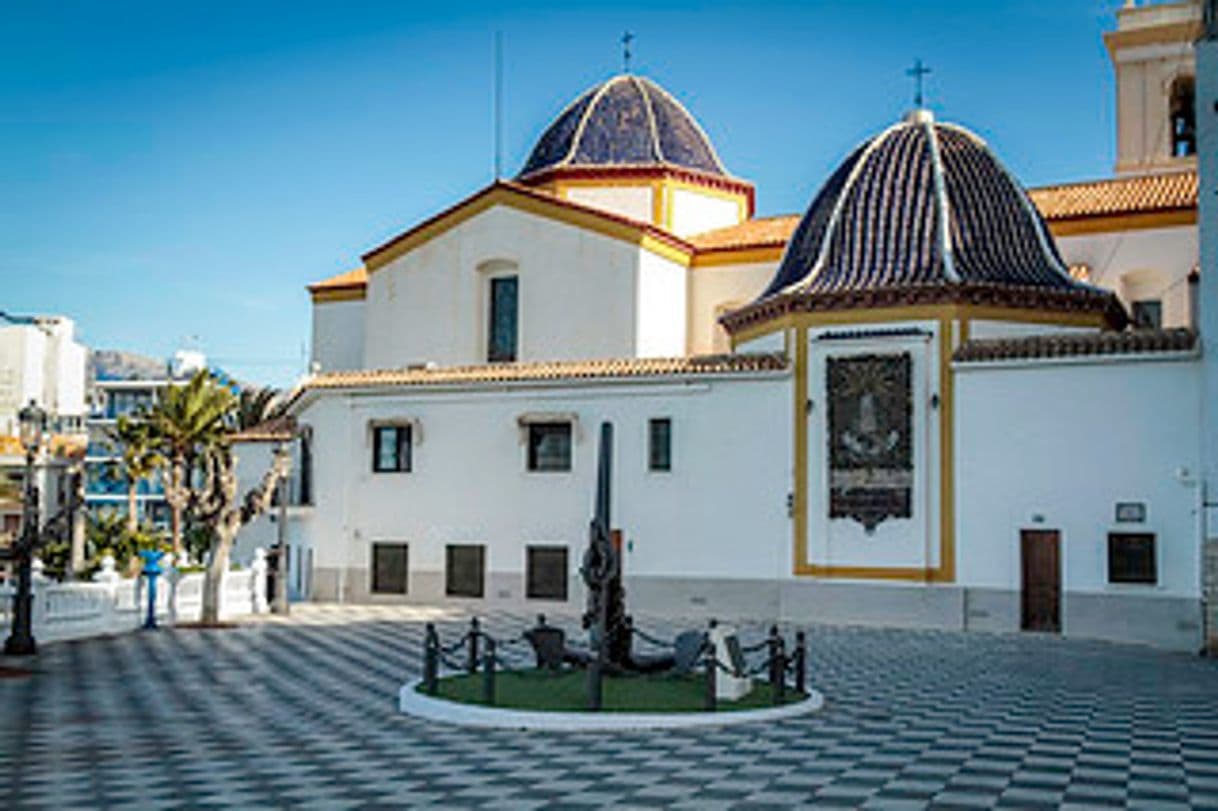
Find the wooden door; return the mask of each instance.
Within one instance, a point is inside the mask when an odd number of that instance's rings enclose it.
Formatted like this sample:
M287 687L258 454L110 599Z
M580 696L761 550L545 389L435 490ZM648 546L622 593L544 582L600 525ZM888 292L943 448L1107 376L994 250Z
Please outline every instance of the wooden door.
M1060 533L1055 530L1023 530L1021 535L1022 583L1022 629L1031 631L1060 632L1060 592L1061 588L1060 563Z

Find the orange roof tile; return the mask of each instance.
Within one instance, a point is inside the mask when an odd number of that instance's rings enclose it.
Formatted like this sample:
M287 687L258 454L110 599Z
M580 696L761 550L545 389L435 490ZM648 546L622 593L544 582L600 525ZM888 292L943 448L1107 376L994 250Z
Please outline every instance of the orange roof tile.
M1145 175L1063 184L1030 189L1028 193L1045 218L1050 221L1075 218L1155 212L1195 208L1198 200L1198 176L1195 170L1168 173Z
M785 356L778 354L741 354L659 358L637 358L496 364L444 367L410 367L402 369L341 371L314 376L303 383L301 390L397 386L422 386L574 380L603 380L631 378L712 376L785 370L787 365ZM297 391L293 400L303 391Z
M717 250L730 250L763 247L784 246L800 220L800 215L780 215L752 219L736 225L716 229L691 236L689 240L699 252Z
M954 352L953 359L959 362L980 362L1054 358L1190 352L1196 348L1197 333L1185 327L1163 330L1106 331L1091 333L1054 333L1012 338L974 339L963 344Z
M367 272L363 265L351 270L309 285L308 289L311 293L326 290L351 289L366 286Z
M290 440L295 434L296 425L294 419L289 416L282 416L266 420L251 427L232 434L228 438L230 442L274 442Z

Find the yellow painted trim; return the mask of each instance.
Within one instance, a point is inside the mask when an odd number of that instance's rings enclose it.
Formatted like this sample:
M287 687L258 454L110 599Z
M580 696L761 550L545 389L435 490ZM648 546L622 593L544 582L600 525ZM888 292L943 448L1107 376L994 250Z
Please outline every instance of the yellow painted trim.
M806 328L798 327L791 331L795 341L795 364L793 405L795 442L793 496L793 544L794 552L793 569L796 574L802 574L808 566L808 419L807 415L808 383L808 341Z
M1198 221L1197 208L1155 212L1141 212L1103 216L1096 216L1047 220L1051 233L1056 237L1086 234L1180 226L1196 225Z
M365 264L370 274L410 251L495 206L501 205L554 220L636 245L685 267L690 263L692 252L662 240L634 225L609 219L594 212L573 209L545 200L537 199L502 188L497 188L478 199L421 228L408 236L388 245L382 250L367 257Z
M652 182L650 186L652 197L652 224L663 227L664 217L665 211L663 189L661 182L657 180Z
M788 329L794 327L794 321L789 314L776 319L771 319L745 328L733 334L733 347L772 333L782 329Z
M672 190L667 181L661 181L661 188L663 200L663 209L664 213L662 227L667 231L672 232L673 228L673 214L674 200Z
M366 297L366 287L348 288L326 289L314 291L310 293L313 303L322 303L364 300Z
M1190 44L1200 37L1203 31L1203 22L1198 19L1158 25L1122 31L1118 30L1104 33L1103 40L1111 56L1119 49L1158 43L1174 44L1179 43L1186 43Z
M778 262L781 258L784 250L784 246L769 246L758 248L733 248L711 249L696 252L690 267L700 268L762 263L767 262Z
M955 315L969 320L986 320L1079 327L1104 327L1106 323L1104 314L1096 312L1062 312L1031 310L991 306L968 305L957 308Z
M939 565L935 567L885 567L829 566L808 562L808 438L806 404L808 380L808 327L804 323L796 328L797 339L795 369L796 398L793 405L795 416L794 527L794 575L827 578L896 580L920 582L951 583L955 581L954 380L950 361L955 347L954 334L955 313L949 312L954 307L928 308L901 308L922 311L937 310L938 335L939 455ZM966 322L961 321L961 337L967 333Z
M961 335L960 343L964 343L970 340L971 330L971 321L969 318L965 318L960 321Z

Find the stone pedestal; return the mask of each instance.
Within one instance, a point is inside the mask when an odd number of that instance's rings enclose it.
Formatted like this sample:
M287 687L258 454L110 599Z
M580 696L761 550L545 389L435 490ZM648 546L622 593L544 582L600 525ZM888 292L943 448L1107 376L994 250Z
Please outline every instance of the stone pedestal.
M716 659L722 666L716 675L716 700L736 701L748 694L752 688L752 679L745 675L746 666L743 659L735 629L729 626L717 625L709 631L710 642L714 647Z

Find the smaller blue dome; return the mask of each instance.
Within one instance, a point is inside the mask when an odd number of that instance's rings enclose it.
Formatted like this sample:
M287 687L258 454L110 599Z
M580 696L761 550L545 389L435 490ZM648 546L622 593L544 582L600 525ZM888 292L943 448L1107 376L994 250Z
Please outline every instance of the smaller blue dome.
M520 174L521 178L557 168L644 166L668 166L724 176L728 174L719 160L706 134L684 107L657 84L645 78L631 75L619 75L587 91L561 113L542 135Z

